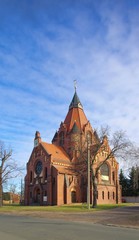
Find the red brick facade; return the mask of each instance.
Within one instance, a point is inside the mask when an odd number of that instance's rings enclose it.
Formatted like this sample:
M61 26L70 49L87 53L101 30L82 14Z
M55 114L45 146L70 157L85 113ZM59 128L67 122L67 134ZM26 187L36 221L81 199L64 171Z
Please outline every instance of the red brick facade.
M87 136L89 136L90 142L90 153L93 154L92 150L98 140L98 138L95 132L92 128L84 113L81 103L75 90L74 96L70 105L69 110L65 119L61 124L52 141L52 144L45 143L41 139L40 133L36 131L34 142L34 148L27 164L27 174L25 178L25 205L57 205L68 204L76 202L80 203L87 201L87 166L86 162L87 156ZM107 160L103 167L104 174L99 171L97 179L98 196L97 199L98 204L107 203L117 203L121 201L121 191L118 178L118 164L115 158ZM97 165L106 157L107 151L98 151L93 168L95 169ZM107 137L104 142L108 149L109 149ZM91 198L92 203L92 191L90 188Z

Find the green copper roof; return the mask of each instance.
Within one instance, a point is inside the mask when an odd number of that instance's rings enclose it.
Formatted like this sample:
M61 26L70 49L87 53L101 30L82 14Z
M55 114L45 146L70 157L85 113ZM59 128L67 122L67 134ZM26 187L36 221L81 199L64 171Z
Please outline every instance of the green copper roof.
M69 107L69 109L74 108L79 108L83 109L83 107L77 94L75 90L75 93Z
M80 131L76 123L77 122L75 122L71 130L71 133L79 133Z

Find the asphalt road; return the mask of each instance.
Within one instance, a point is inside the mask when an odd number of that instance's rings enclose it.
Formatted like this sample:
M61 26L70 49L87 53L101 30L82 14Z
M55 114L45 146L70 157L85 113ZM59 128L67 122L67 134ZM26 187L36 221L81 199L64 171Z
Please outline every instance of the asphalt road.
M74 222L57 219L58 220L38 217L24 216L4 215L0 215L0 240L38 240L84 240L132 240L139 240L139 229L125 228L124 226L123 228L119 227L107 226L86 222L87 223L81 222Z

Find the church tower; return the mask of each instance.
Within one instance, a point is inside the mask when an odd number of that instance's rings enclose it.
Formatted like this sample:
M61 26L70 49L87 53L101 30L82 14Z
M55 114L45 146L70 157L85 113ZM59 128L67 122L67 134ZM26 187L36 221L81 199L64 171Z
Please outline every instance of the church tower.
M56 133L52 141L52 143L58 146L62 146L64 149L68 154L72 160L73 161L75 161L78 156L78 152L79 148L82 148L82 146L87 144L87 138L88 134L90 138L90 143L94 142L96 141L96 137L94 131L91 126L84 112L83 107L77 93L76 89L72 100L69 106L68 112L65 118L64 122L61 122L59 129Z

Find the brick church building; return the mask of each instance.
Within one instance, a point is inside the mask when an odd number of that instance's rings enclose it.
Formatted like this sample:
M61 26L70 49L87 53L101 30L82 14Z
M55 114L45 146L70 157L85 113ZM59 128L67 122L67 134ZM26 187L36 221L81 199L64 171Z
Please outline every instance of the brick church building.
M91 151L96 145L99 140L98 136L91 126L85 114L75 88L75 92L72 100L69 106L68 112L63 123L62 121L59 128L56 132L52 140L52 143L47 143L42 141L40 133L36 130L33 149L27 165L27 173L25 177L25 205L60 205L65 204L87 202L87 163L88 141L85 139L89 139L90 160L93 153L93 151ZM114 157L108 160L101 167L97 177L97 204L110 203L117 203L121 201L121 190L118 178L118 171L119 165ZM103 161L106 156L107 152L101 151L99 150L96 156L95 163L92 168L94 168ZM104 144L109 148L107 137L105 137ZM92 203L92 187L90 187L90 200Z

